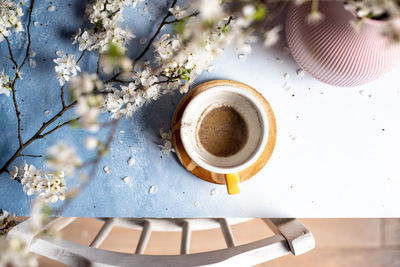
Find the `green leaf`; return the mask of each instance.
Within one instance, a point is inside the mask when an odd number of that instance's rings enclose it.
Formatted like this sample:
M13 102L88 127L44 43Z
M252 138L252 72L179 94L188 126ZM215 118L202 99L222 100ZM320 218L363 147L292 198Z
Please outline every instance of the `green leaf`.
M182 35L184 31L186 23L186 21L185 20L181 20L175 23L174 24L174 29L176 33Z
M81 125L78 120L75 120L70 123L69 124L71 128L80 128L81 126Z
M253 18L255 21L259 21L263 19L265 16L267 12L267 7L263 4L258 4L255 6L256 10L253 16Z
M120 57L124 56L124 54L122 50L117 45L113 43L111 43L109 47L108 54L109 56L114 57Z
M96 27L99 31L100 30L103 28L103 24L102 20L99 20L98 22L97 20Z

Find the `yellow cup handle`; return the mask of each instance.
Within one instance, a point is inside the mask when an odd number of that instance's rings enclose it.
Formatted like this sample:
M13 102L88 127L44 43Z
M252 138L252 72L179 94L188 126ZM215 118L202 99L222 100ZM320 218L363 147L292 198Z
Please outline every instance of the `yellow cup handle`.
M225 178L227 187L228 194L230 194L231 195L240 193L239 182L239 174L237 173L232 173L230 174L225 174Z

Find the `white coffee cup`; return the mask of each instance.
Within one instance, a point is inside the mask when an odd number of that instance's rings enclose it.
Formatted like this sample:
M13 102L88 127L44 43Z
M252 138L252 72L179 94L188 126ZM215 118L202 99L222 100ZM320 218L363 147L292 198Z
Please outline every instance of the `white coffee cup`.
M184 148L191 159L199 166L211 172L216 173L225 174L226 183L229 194L235 194L240 192L238 185L240 177L238 173L252 165L261 155L267 143L268 135L268 119L262 104L250 93L244 89L232 86L217 86L208 89L200 93L193 98L186 107L182 116L180 132L181 137ZM220 106L227 106L232 108L241 115L246 124L248 132L248 137L246 142L243 147L235 154L225 157L219 157L210 153L201 145L198 135L198 130L202 120L209 111Z

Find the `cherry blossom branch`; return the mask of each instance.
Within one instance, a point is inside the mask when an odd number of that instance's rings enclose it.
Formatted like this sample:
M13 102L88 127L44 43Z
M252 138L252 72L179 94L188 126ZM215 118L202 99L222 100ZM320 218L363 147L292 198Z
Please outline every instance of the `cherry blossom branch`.
M10 86L12 93L13 98L13 102L16 114L18 127L18 135L19 147L20 149L23 145L22 137L21 122L21 113L20 113L17 101L16 94L15 85L18 78L20 78L20 71L24 65L28 57L30 52L31 38L30 31L31 17L35 0L32 0L30 6L28 14L28 23L27 27L28 37L28 44L26 50L26 54L24 59L20 66L19 66L14 57L8 37L5 37L7 44L10 56L11 61L12 61L16 68L16 72L13 81Z
M64 89L65 85L63 85L60 89L60 97L61 103L63 108L65 108L66 104L65 105L64 94ZM86 49L85 50L84 49L76 62L77 65L79 62L83 57L85 55Z
M150 40L145 48L139 56L135 58L134 63L133 61L133 66L135 65L137 61L138 61L146 54L150 47L153 42L160 32L162 28L166 23L167 19L173 14L169 11L168 12L164 17L157 30ZM173 8L176 4L177 0L174 0L172 3L170 8Z
M86 50L87 49L83 50L80 56L77 60L76 63L79 63L80 61L83 57L85 54Z
M96 70L97 75L99 75L100 71L101 56L100 52L98 55L97 65Z
M140 59L147 53L155 39L159 34L161 31L162 27L166 24L166 20L171 16L172 16L172 13L168 10L167 14L165 15L158 28L157 29L157 30L148 43L142 52L139 56L135 58L132 64L132 69ZM119 77L122 73L123 72L119 72L105 82L106 83L112 82ZM171 4L170 8L172 8L176 5L177 1L178 0L173 0L172 4Z
M75 101L70 104L61 109L61 110L50 119L42 124L42 125L37 131L31 138L21 145L19 147L16 151L5 164L1 167L0 171L0 175L1 174L5 172L9 173L8 167L12 164L14 160L20 156L22 151L32 143L37 140L41 139L50 133L48 133L42 134L43 131L54 122L59 118L63 116L64 113L76 105L78 103ZM51 130L51 132L53 132L58 129L68 124L63 122L62 126L60 125ZM68 123L69 125L72 121L71 119Z
M167 21L163 24L171 24L183 21L184 20L194 16L196 16L200 13L197 11L195 11L195 12L187 16L183 17L180 19L178 19L170 21Z

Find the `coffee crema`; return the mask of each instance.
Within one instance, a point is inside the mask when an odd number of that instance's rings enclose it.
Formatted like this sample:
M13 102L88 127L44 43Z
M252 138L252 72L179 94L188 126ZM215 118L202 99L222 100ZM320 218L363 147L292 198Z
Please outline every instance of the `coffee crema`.
M202 120L198 123L196 131L197 131L198 140L205 150L211 154L218 157L227 157L235 154L241 150L246 144L248 137L248 128L245 121L239 113L233 108L229 106L220 106L212 109L206 113Z

